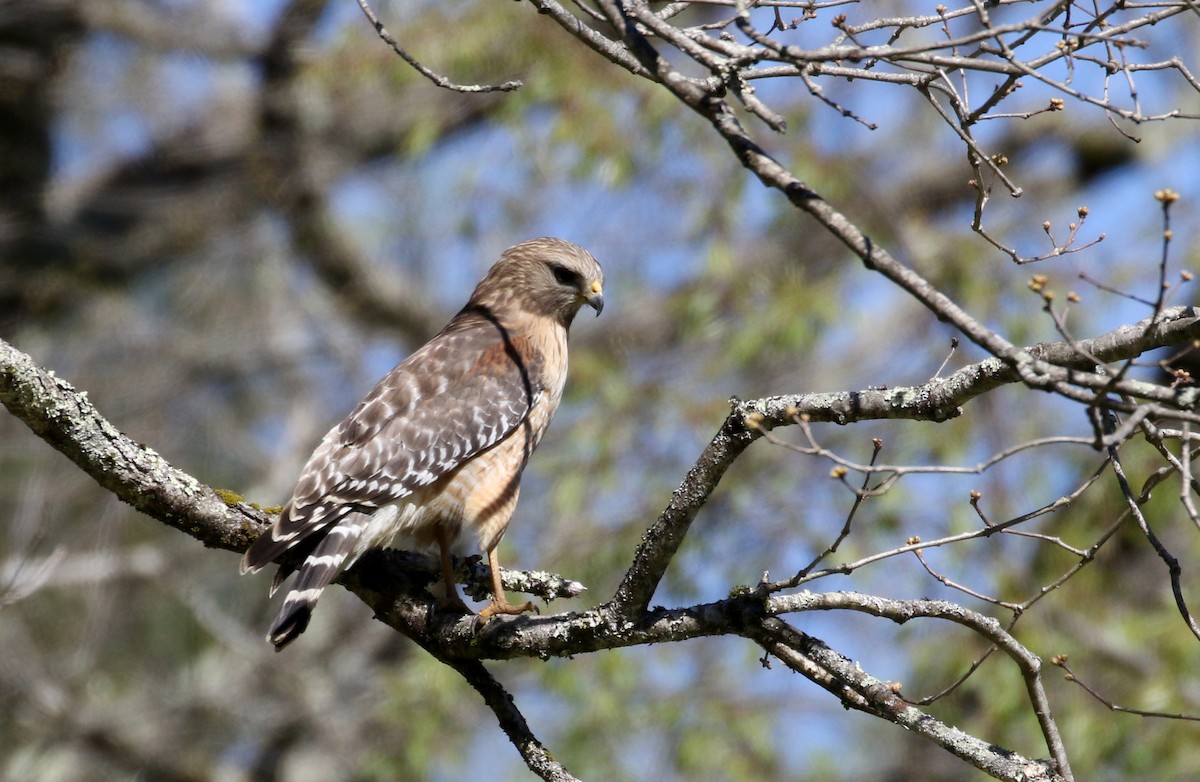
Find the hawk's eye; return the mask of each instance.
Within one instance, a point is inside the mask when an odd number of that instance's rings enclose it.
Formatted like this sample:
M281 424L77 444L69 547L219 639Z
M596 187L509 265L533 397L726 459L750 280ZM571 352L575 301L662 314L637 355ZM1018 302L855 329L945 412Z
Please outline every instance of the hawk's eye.
M580 283L581 277L579 273L564 266L555 264L552 268L554 276L557 282L562 285L574 288L578 288Z

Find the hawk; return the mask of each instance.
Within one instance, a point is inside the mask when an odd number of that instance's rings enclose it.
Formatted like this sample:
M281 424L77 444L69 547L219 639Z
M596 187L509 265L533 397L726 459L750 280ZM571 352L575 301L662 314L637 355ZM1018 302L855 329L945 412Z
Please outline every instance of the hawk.
M567 375L567 330L585 303L599 314L603 307L603 273L597 261L585 249L561 239L539 238L508 248L478 284L466 305L440 333L389 372L342 422L329 431L302 469L293 495L271 527L250 546L241 561L241 573L255 573L293 548L306 555L266 639L279 650L302 633L324 588L369 549L388 547L396 538L420 548L438 547L446 593L443 601L468 613L453 580L450 549L461 536L472 537L488 558L493 588L492 601L478 614L481 622L496 614L517 614L534 609L532 603L512 605L503 592L496 550L516 506L522 472L559 403ZM270 594L291 571L281 565Z

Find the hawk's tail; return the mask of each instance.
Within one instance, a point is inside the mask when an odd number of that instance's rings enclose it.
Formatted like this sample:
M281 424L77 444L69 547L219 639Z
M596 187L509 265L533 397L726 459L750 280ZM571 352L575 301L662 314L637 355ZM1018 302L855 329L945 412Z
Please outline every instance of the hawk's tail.
M256 573L294 547L307 541L311 541L325 526L336 521L337 517L327 518L329 508L322 504L311 505L305 508L297 515L290 500L272 525L254 540L241 559L240 566L240 574Z
M296 578L268 632L267 639L279 651L302 633L306 629L316 604L325 587L353 562L348 560L370 517L364 514L352 513L330 528L300 567Z

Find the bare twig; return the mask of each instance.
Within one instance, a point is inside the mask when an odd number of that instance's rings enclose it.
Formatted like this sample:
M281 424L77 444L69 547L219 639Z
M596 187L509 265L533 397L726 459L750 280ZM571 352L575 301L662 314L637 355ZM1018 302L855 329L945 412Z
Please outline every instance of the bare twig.
M768 609L773 613L800 610L823 610L842 609L862 612L901 623L917 618L936 618L962 625L985 637L1007 654L1021 672L1032 705L1058 773L1067 781L1073 778L1060 733L1051 713L1041 676L1041 660L1020 644L993 619L945 601L929 600L893 600L848 592L841 592L817 594L806 592L796 595L771 597ZM914 729L909 723L898 718L910 705L905 703L902 707L892 706L888 718ZM783 623L766 621L763 627L769 631L796 633ZM975 764L979 756L973 753L965 755L948 746L942 745L949 751ZM852 664L843 658L837 666L839 674ZM779 657L779 647L786 645L778 642L768 651ZM883 686L893 699L899 700L892 688ZM822 655L826 670L832 661ZM861 708L858 704L847 701L847 705ZM918 713L913 717L924 717Z
M1181 580L1182 568L1177 558L1172 555L1151 528L1142 512L1138 499L1134 494L1126 477L1115 445L1109 445L1110 462L1128 506L1140 529L1168 570L1170 581L1178 612L1193 635L1200 641L1200 629L1188 606L1183 593Z
M559 761L554 758L536 738L510 695L479 661L448 658L439 658L459 673L480 694L496 716L502 729L516 748L529 768L546 782L579 782Z
M457 92L468 93L479 93L513 91L523 86L519 80L510 80L500 84L466 85L453 82L449 78L435 72L422 64L404 50L376 16L366 0L357 0L358 5L372 25L381 39L399 56L416 71L433 83L442 88Z
M1200 721L1200 714L1175 713L1141 709L1122 706L1101 695L1098 691L1082 680L1069 666L1065 655L1058 655L1051 659L1052 664L1062 668L1066 672L1064 678L1068 681L1075 683L1087 693L1111 711L1144 717L1189 721Z

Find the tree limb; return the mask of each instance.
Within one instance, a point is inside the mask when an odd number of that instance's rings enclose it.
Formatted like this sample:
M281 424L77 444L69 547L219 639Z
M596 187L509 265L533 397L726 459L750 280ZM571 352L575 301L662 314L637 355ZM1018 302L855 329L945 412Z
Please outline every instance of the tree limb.
M577 778L570 774L563 765L556 760L535 737L510 695L479 661L438 657L441 661L457 671L476 689L497 717L501 727L521 755L528 767L546 782L580 782Z
M29 356L0 339L0 402L16 417L24 422L34 433L72 461L98 483L135 509L186 533L210 547L236 551L245 549L268 519L264 513L242 503L230 506L211 488L170 465L161 455L121 433L95 409L85 393L35 364Z
M773 611L829 609L833 604L800 605L796 595L772 598L770 612L764 597L752 593L716 603L671 610L647 610L655 590L694 519L730 464L763 432L760 426L790 422L800 408L812 415L829 406L830 396L817 394L735 402L729 416L644 537L625 578L610 601L591 611L489 623L476 635L467 620L432 613L425 585L437 576L434 567L413 567L419 557L394 551L373 553L345 574L341 581L374 609L378 617L457 669L483 694L530 767L549 780L572 778L547 756L499 685L482 669L461 661L534 656L563 656L620 647L734 633L751 638L801 671L823 645L765 617ZM244 504L228 505L215 491L168 464L160 455L126 437L99 414L83 393L36 365L30 357L0 339L0 401L42 439L66 455L103 486L139 510L214 547L241 552L267 521L265 514ZM902 393L897 389L866 389L844 398L858 401L829 413L829 420L845 421L902 417L940 420L960 403L1004 383L1020 382L1019 373L994 358ZM1044 360L1070 365L1080 360L1079 346L1105 361L1134 357L1144 350L1196 337L1200 322L1189 307L1164 311L1153 323L1133 324L1079 344L1051 343L1026 349ZM867 679L847 680L849 673L838 668L836 689L855 706L916 729L990 773L994 757L981 760L976 747L964 751L960 734L907 707L897 712ZM1017 655L1049 743L1064 776L1044 778L1071 778L1037 679L1037 658ZM993 748L990 754L1009 758L999 778L1009 778L1014 764L1037 770L1039 764ZM817 665L822 671L837 668L832 658ZM761 416L756 426L747 426L747 418Z
M864 711L900 725L935 743L997 779L1024 782L1039 780L1069 782L1072 778L1068 769L1058 774L1050 761L1029 759L976 738L942 722L903 700L889 685L862 671L858 666L817 639L797 630L779 619L768 619L752 637L770 654L839 698L846 707Z

